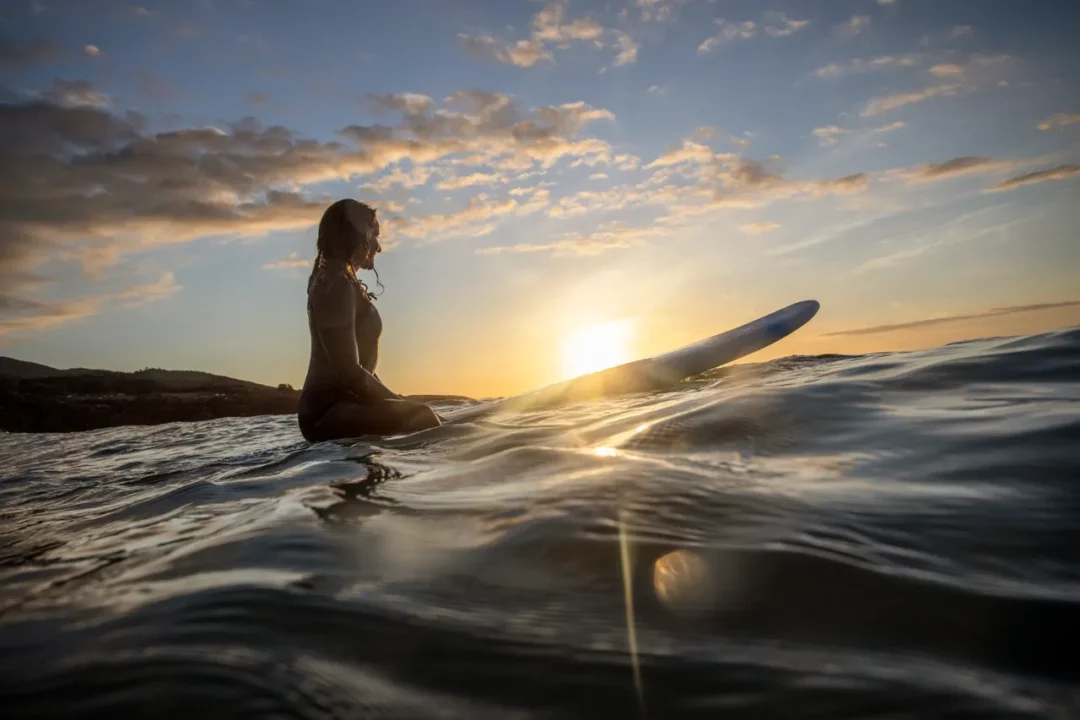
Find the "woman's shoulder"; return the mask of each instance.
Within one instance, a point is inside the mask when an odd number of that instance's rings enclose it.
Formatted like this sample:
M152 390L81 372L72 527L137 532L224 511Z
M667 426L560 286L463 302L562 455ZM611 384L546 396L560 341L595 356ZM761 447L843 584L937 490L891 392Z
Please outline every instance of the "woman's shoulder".
M314 304L322 304L326 302L337 303L345 299L354 299L359 285L358 281L346 265L339 263L325 263L315 268L308 285L308 294L310 301Z

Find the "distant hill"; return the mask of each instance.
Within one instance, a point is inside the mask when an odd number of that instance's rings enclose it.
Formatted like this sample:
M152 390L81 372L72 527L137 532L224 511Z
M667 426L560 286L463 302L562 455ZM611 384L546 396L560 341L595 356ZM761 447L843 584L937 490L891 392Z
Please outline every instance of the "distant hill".
M156 382L173 389L216 386L243 386L257 388L265 388L270 387L262 384L199 371L171 370L148 368L133 372L125 372L96 369L78 368L60 369L41 364L0 356L0 377L7 377L23 379L52 377L95 376L128 376Z
M0 377L23 378L50 377L64 374L66 371L50 367L42 364L18 360L13 358L0 356Z
M60 432L116 426L202 420L226 417L295 413L300 393L289 387L275 388L257 383L196 371L179 371L150 368L131 373L81 368L61 369L0 356L0 430L12 432Z

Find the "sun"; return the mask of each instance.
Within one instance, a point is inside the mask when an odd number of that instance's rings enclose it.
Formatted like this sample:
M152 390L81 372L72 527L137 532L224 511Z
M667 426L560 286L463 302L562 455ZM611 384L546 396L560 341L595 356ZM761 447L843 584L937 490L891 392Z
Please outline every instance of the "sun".
M566 339L562 349L562 357L563 371L567 377L576 377L627 362L632 359L630 344L632 324L624 319L582 328Z

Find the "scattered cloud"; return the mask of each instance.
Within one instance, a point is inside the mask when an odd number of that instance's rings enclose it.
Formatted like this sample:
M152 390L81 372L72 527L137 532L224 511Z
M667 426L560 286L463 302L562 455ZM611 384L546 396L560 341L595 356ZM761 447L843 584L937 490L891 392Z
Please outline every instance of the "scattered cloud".
M654 95L666 95L666 88L658 84L654 84L647 88L647 92Z
M20 314L0 320L0 337L23 332L38 332L97 314L104 302L105 298L89 298L80 300L51 303L33 303L33 314Z
M879 133L890 132L901 129L907 125L901 121L896 121L886 125L875 127L872 132Z
M508 40L488 34L475 35L463 34L458 35L459 42L466 53L479 59L526 68L545 62L553 62L552 49L565 49L575 42L591 44L595 48L613 47L618 51L611 67L627 65L636 61L639 47L635 40L622 30L607 30L593 18L583 17L569 20L565 17L570 0L551 0L532 18L529 37L516 40Z
M842 37L853 37L859 34L871 25L871 18L866 15L855 15L846 21L836 26L835 30L836 34Z
M494 184L508 181L505 177L497 173L485 173L477 172L466 175L450 177L437 183L436 187L440 190L448 191L481 185L494 185Z
M950 63L934 64L930 69L930 73L940 78L961 77L964 73L964 68L962 65Z
M9 66L23 66L47 62L58 59L59 52L55 45L50 41L42 39L32 41L25 43L17 43L4 38L0 38L0 67Z
M304 191L323 182L360 177L378 182L380 173L418 175L427 183L435 173L473 164L514 171L518 177L561 160L632 166L633 156L614 155L606 142L580 135L588 124L613 119L612 113L580 102L526 109L506 95L476 91L455 92L442 103L416 95L379 96L384 108L400 117L387 124L343 127L334 141L314 141L281 126L264 127L252 117L219 127L191 126L165 132L150 131L148 119L137 113L112 111L92 85L83 81L58 81L43 95L0 105L0 187L4 187L5 211L0 218L0 286L9 300L3 308L35 306L43 324L93 311L92 303L75 306L45 305L36 297L42 278L38 273L58 259L79 262L88 276L99 277L125 256L165 244L216 236L255 235L314 226L329 200ZM402 237L428 238L477 233L503 215L537 212L551 203L546 189L521 203L477 195L462 210L434 216L405 217L387 224ZM25 328L39 321L23 318L16 324Z
M609 175L606 173L601 172L595 173L589 175L589 180L598 180L609 179Z
M568 0L554 0L546 5L532 20L532 36L534 40L558 44L565 43L575 40L597 40L604 34L604 28L597 22L590 18L579 18L569 22L565 22L565 12L568 5Z
M174 275L170 270L162 274L156 282L138 285L130 285L120 292L111 297L125 307L135 307L162 300L182 290L182 286L178 285L175 281Z
M79 107L104 108L111 105L112 101L110 97L95 89L90 82L83 80L68 81L60 79L54 79L50 89L40 93L40 97L47 102L70 108Z
M489 234L494 230L493 220L512 213L519 207L518 201L512 198L496 200L485 194L480 194L469 199L463 208L454 212L405 218L394 225L394 230L399 235L436 242L453 237L477 237Z
M989 190L993 192L998 192L1010 190L1027 185L1040 183L1052 180L1061 180L1080 176L1080 165L1074 164L1065 164L1052 168L1028 173L1010 178L999 183Z
M819 147L827 147L837 144L839 136L849 133L849 130L833 125L823 127L814 129L811 133L818 139Z
M869 335L911 330L945 324L996 317L1007 315L1073 307L1080 306L1080 300L993 308L977 313L922 319L909 322L874 326L849 330L838 331L823 334L827 337Z
M639 50L639 46L630 36L623 32L617 30L616 43L619 48L619 52L614 61L614 66L622 66L636 62Z
M183 289L176 281L172 272L165 272L155 281L147 284L130 285L118 292L100 294L79 299L56 302L45 302L34 300L22 300L0 295L0 309L9 316L0 320L0 336L42 331L95 315L110 305L131 308L166 299Z
M997 172L1005 172L1016 169L1020 163L1012 160L999 160L983 157L965 156L951 159L945 162L916 165L911 169L896 173L910 184L919 184L944 180L967 175Z
M796 20L789 17L786 14L777 12L767 12L764 17L764 30L766 34L772 37L786 37L792 35L805 27L809 24L809 20Z
M699 142L692 140L684 140L679 148L671 148L667 150L651 162L647 164L645 168L667 167L687 161L691 162L706 163L711 162L715 156L713 149Z
M152 14L150 10L143 6L139 5L128 5L128 11L134 16L143 18L150 17Z
M972 35L974 31L973 27L970 25L957 25L952 28L951 33L951 38L957 38Z
M698 53L703 54L711 52L715 47L724 42L736 39L749 39L755 37L757 33L757 25L754 21L731 22L721 18L714 21L720 28L718 33L702 42L698 47Z
M672 230L662 226L636 226L618 222L603 224L595 231L584 233L571 233L560 239L549 243L528 243L494 246L478 249L476 254L513 254L547 252L557 257L594 256L611 250L632 248L643 244L655 238L670 235Z
M541 43L531 40L521 40L511 43L496 37L486 35L482 36L470 36L462 34L458 36L463 49L470 55L477 58L526 68L531 67L541 62L552 60L552 56L544 49Z
M634 0L634 4L640 9L641 15L643 21L667 22L673 18L678 5L690 1L688 0Z
M782 227L779 223L773 222L755 222L757 223L743 224L738 226L739 231L748 234L761 234L773 231Z
M295 268L306 268L311 266L311 260L300 257L297 252L292 252L283 259L262 265L263 269L272 270L283 270Z
M879 6L893 6L897 4L897 0L875 0Z
M865 104L859 114L864 117L875 116L898 109L905 106L922 102L934 98L952 96L958 94L963 87L958 84L944 84L926 87L922 90L903 92L881 97L873 98Z
M1044 132L1062 128L1075 123L1080 123L1080 113L1074 113L1065 112L1053 114L1038 124L1037 129Z
M100 48L92 44L88 44L83 47L82 53L85 57L94 58L100 57L101 53L102 55Z
M722 43L739 39L750 39L756 37L760 29L768 37L777 38L789 37L809 25L809 20L793 19L783 13L769 11L765 13L760 23L748 20L744 21L730 21L723 18L718 18L713 22L720 27L718 32L698 45L698 54L705 54L710 52Z
M918 55L911 54L896 56L881 56L869 59L854 59L845 63L832 63L818 68L811 72L813 76L821 78L836 78L851 74L864 73L901 68L909 68L918 65L923 58Z

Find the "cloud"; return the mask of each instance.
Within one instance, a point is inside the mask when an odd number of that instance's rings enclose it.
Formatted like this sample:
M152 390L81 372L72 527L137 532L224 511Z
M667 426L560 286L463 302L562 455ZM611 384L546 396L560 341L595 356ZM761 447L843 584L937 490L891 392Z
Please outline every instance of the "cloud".
M67 107L78 107L105 108L112 104L111 98L95 89L91 83L84 80L68 81L55 78L50 89L40 93L40 97L47 102Z
M176 282L172 272L164 272L155 282L128 286L118 292L100 294L79 299L56 302L27 301L3 302L4 296L0 296L0 310L10 315L13 310L16 316L0 319L0 336L25 332L35 332L54 328L61 325L98 314L104 308L113 304L126 308L136 307L168 298L183 289Z
M569 0L550 0L531 20L529 37L516 40L507 40L488 34L478 35L460 34L457 39L467 54L480 59L526 68L532 67L543 62L552 62L554 58L551 49L567 49L574 43L586 43L596 48L615 47L618 51L611 67L627 65L636 61L639 46L626 32L619 30L608 30L595 20L586 16L567 21L566 14Z
M453 237L476 237L488 234L495 228L491 221L502 216L512 213L519 207L517 200L510 198L496 201L483 193L468 200L465 206L459 210L451 213L412 217L406 218L394 225L395 232L403 236L434 241L439 241Z
M636 62L640 47L628 34L619 31L615 39L620 50L614 61L614 66L622 66Z
M990 192L997 192L1011 190L1022 186L1054 180L1061 180L1071 178L1080 175L1080 165L1074 164L1067 164L1039 171L1031 172L1004 180L991 188Z
M139 5L129 5L128 10L132 15L143 18L150 17L152 14L150 10L143 6Z
M270 98L268 94L255 91L257 92L251 92L247 95L246 102L249 106L256 108L262 108L268 106L270 102Z
M916 165L913 169L896 173L912 184L934 182L967 175L1014 170L1019 165L1018 161L1004 160L999 160L983 157L964 156L951 159L945 162Z
M692 140L684 140L680 147L668 150L646 165L646 168L666 167L688 161L704 163L711 162L715 156L714 151L708 146Z
M955 77L961 77L964 73L964 68L962 65L950 63L944 63L935 65L930 68L930 73L938 77L944 78Z
M721 43L736 39L749 39L755 37L757 32L757 25L754 21L731 22L721 18L714 21L721 29L718 33L702 42L697 49L699 54L705 54L710 52Z
M952 28L951 33L951 38L957 38L972 35L974 31L973 27L969 25L957 25Z
M834 179L788 179L771 170L766 163L745 158L733 153L721 153L688 138L678 148L670 148L645 166L653 175L637 184L622 184L602 190L586 190L561 198L552 205L548 215L554 218L572 218L592 213L616 211L625 208L660 207L667 213L655 221L661 224L681 224L701 215L733 208L758 208L784 199L813 199L864 192L871 179L865 172Z
M143 115L102 107L91 84L69 80L25 101L0 103L0 289L19 302L40 302L41 271L55 261L80 262L87 277L100 277L122 257L168 243L182 243L205 237L255 235L314 226L330 199L305 193L307 188L329 181L360 177L378 182L379 173L431 176L466 161L525 173L552 166L561 159L623 164L606 142L580 135L589 124L615 119L611 112L581 102L527 109L508 96L472 90L455 92L441 104L422 96L404 94L379 98L387 112L399 115L387 124L343 127L336 138L327 142L305 138L282 126L264 126L250 117L221 127L197 126L154 133ZM483 215L490 222L505 212L535 212L550 201L544 196L516 206L495 199L477 200L459 214L401 219L399 232L416 238L477 231L470 223ZM72 314L52 307L50 318Z
M292 252L283 259L262 265L262 268L269 270L280 270L296 268L305 268L311 266L311 260L300 257L297 252Z
M863 59L857 58L845 63L833 63L818 68L811 72L813 76L821 78L838 78L846 75L912 67L918 65L922 58L918 55L909 54L898 56L881 56L869 59Z
M895 121L886 125L875 127L872 132L879 133L890 132L901 129L907 125L902 121Z
M978 313L923 319L909 322L874 326L862 328L825 333L825 337L852 336L869 335L911 330L952 323L996 317L1007 315L1065 308L1080 306L1080 300L993 308L982 312Z
M848 20L836 26L835 30L836 34L842 37L854 37L870 26L871 22L871 17L864 15L855 15Z
M859 113L864 117L874 116L895 110L905 106L922 102L934 98L952 96L960 92L962 86L958 84L947 84L943 85L932 86L916 91L903 92L881 97L874 98L867 102Z
M547 252L557 257L594 256L611 250L632 248L643 244L655 238L671 235L672 229L660 226L634 226L619 222L603 224L597 230L586 233L572 233L558 240L547 243L504 245L477 249L476 254L514 254Z
M764 17L764 32L771 37L787 37L803 29L809 24L809 20L796 20L789 17L786 14L777 12L767 12Z
M875 0L879 6L893 6L897 4L897 0Z
M104 301L104 298L90 298L88 299L47 304L39 303L34 309L34 313L29 315L22 315L0 319L0 336L25 332L36 332L49 329L80 319L92 316L98 313Z
M839 136L850 132L851 131L833 125L823 127L814 129L811 133L818 139L819 147L825 147L837 144Z
M531 67L541 62L552 60L552 56L544 49L541 43L531 40L520 40L513 43L491 36L475 36L459 35L459 41L464 50L470 55L477 58L526 68Z
M782 227L779 223L773 222L755 222L757 223L743 224L738 226L739 231L748 234L761 234L773 231Z
M1065 112L1053 114L1037 125L1037 129L1044 132L1065 127L1075 123L1080 123L1080 113L1074 113Z
M634 0L634 4L641 9L641 19L646 22L650 21L665 22L673 18L676 9L679 4L690 1L688 0Z
M506 178L496 173L481 173L477 172L468 175L451 177L440 182L435 186L441 190L454 190L481 185L492 185L501 182L506 182Z
M162 273L157 281L151 283L138 285L131 285L111 297L125 307L135 307L165 299L180 291L182 287L175 282L174 274L170 271Z
M609 179L609 174L601 172L599 173L594 173L589 175L589 180L598 180Z
M59 55L58 49L51 41L40 39L22 44L11 41L5 38L0 38L0 67L9 66L22 66L47 62L57 59Z
M589 18L578 18L568 23L564 22L568 0L553 0L535 15L532 22L532 38L537 41L560 44L569 42L573 40L597 40L603 35L604 29L599 23Z
M100 57L101 52L100 48L95 45L91 44L87 44L82 48L82 53L85 57L94 58Z

